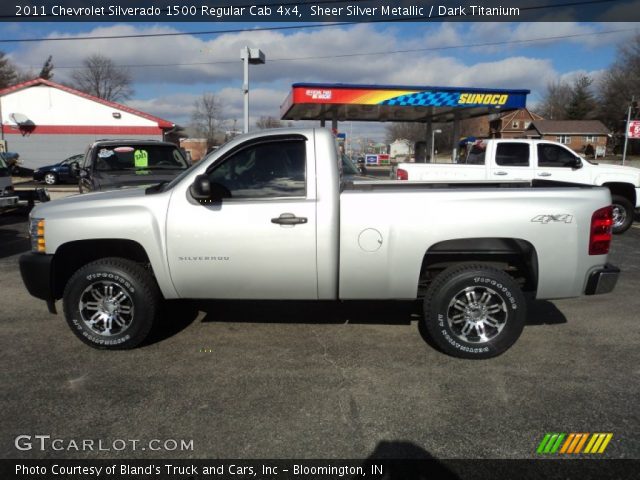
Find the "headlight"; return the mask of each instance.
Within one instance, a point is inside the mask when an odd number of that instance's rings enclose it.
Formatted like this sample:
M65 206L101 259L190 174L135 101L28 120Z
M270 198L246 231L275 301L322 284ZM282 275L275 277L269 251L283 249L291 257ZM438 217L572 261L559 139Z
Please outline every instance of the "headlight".
M31 248L33 252L41 253L45 253L46 249L45 240L45 220L41 218L31 218L29 231L31 242Z

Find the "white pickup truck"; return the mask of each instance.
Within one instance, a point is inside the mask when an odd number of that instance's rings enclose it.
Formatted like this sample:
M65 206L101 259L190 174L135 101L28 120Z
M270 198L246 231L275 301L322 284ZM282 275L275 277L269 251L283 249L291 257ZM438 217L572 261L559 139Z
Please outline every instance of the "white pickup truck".
M605 186L611 191L614 209L613 233L621 233L627 230L633 222L635 212L640 206L640 168L592 163L579 156L573 151L559 143L540 140L512 139L493 139L483 141L469 148L469 152L462 162L454 164L428 163L400 163L392 172L392 177L401 180L438 181L502 179L507 180L529 180L537 178L566 182Z
M557 187L529 182L416 183L361 181L352 176L346 181L333 135L326 129L284 129L239 136L171 181L150 187L78 195L37 206L30 215L32 251L19 259L23 281L31 294L46 301L53 314L56 300L62 298L66 319L73 332L87 345L106 349L131 348L145 341L165 299L269 299L346 300L423 299L425 328L439 349L461 358L488 358L504 352L517 340L526 322L526 294L543 299L607 293L614 288L620 270L607 263L612 221L611 195L607 189L588 186Z

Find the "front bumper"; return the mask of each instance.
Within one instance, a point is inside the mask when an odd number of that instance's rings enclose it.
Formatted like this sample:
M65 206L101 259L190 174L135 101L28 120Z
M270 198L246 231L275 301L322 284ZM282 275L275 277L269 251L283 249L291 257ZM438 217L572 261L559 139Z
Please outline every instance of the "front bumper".
M617 282L620 273L620 269L610 264L606 264L606 265L592 272L588 279L585 291L585 295L603 294L611 292L614 288Z
M28 253L22 255L19 260L20 270L23 282L31 295L35 297L46 301L50 311L55 314L55 309L54 305L55 301L53 290L52 275L52 269L53 255L40 254L36 253Z
M0 197L0 207L12 207L17 205L18 201L18 197L16 196L10 196L6 197Z

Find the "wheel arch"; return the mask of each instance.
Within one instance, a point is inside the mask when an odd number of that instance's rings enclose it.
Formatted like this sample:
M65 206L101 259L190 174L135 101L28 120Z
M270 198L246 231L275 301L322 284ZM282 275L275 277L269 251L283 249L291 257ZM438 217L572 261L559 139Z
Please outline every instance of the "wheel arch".
M136 241L125 239L92 239L67 242L59 246L54 255L52 266L52 282L54 298L62 298L65 287L72 275L81 267L93 261L108 257L117 257L124 258L149 267L153 273L150 260L143 246Z
M610 191L612 195L619 195L627 199L631 202L632 206L636 206L636 192L635 188L631 183L621 182L606 182L602 184L603 187L607 187Z
M538 261L536 249L530 242L516 238L485 237L481 238L467 238L447 240L432 245L424 254L421 267L418 288L418 297L423 297L426 290L433 279L443 270L453 265L461 263L481 263L490 265L504 271L518 281L521 289L525 292L535 294L538 286Z

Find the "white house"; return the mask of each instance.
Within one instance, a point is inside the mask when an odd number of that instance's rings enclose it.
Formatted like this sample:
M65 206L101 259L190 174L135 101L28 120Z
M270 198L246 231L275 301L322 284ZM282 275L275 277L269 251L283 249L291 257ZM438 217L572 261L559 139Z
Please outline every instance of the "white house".
M393 159L399 156L403 156L408 158L412 154L411 144L408 140L404 139L397 139L392 143L390 144L389 149L389 154L392 160Z
M111 138L152 139L162 140L167 132L176 126L171 122L117 103L104 100L66 86L51 81L38 78L0 90L0 107L1 135L6 144L6 150L19 153L24 166L28 168L35 168L60 161L74 154L83 153L89 144L98 139Z

